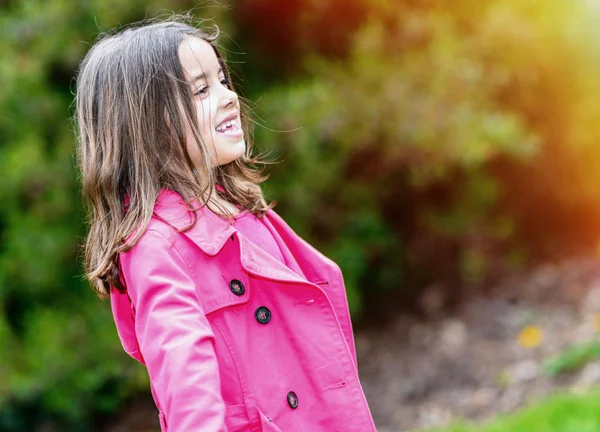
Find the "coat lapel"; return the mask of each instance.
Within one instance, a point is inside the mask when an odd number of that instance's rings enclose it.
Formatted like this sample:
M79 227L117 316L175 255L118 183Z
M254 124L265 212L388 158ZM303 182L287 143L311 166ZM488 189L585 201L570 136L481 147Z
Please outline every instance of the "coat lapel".
M261 248L256 245L245 237L240 233L235 231L240 243L240 257L242 265L245 270L258 276L282 282L292 282L307 283L308 281L304 277L293 271L283 263Z
M164 190L159 195L155 209L155 216L172 226L190 239L205 253L210 256L216 256L232 236L239 240L240 248L240 260L243 268L249 272L262 277L283 282L308 282L303 276L301 271L293 256L286 252L286 261L292 260L289 267L255 244L248 239L226 220L219 217L206 208L196 207L197 219L193 227L185 231L193 222L193 215L179 195L171 191ZM282 242L281 238L277 236L275 241ZM268 215L271 216L275 212L269 211ZM290 268L295 268L296 272Z

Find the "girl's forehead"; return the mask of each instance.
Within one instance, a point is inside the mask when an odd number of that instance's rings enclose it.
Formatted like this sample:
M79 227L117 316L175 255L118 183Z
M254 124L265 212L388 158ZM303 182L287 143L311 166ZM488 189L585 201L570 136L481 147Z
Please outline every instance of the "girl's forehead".
M220 64L213 48L209 43L202 39L197 37L187 37L180 42L178 53L181 65L188 79L195 79L199 77L205 76L218 75L220 68Z

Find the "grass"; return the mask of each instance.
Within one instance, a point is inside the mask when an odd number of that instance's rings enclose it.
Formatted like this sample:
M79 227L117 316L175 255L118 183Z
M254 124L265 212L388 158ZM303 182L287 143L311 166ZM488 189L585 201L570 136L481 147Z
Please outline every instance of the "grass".
M548 375L553 376L565 372L570 372L578 369L590 362L600 358L600 340L593 340L583 344L573 346L567 349L562 353L546 362L544 365L544 372Z
M552 396L542 401L529 406L518 412L500 416L482 425L464 423L456 423L446 428L428 430L428 432L600 432L600 389L580 394L569 393Z

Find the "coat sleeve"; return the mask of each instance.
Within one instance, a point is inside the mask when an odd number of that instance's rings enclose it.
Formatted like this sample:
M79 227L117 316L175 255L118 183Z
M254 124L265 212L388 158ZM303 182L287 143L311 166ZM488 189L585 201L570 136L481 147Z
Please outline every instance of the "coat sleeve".
M147 368L158 408L164 417L169 432L203 431L208 432L226 432L224 417L224 405L221 394L217 361L214 348L214 336L196 295L195 285L190 275L190 270L175 246L160 231L148 230L135 246L129 251L120 255L120 264L128 292L134 307L135 331L139 346Z

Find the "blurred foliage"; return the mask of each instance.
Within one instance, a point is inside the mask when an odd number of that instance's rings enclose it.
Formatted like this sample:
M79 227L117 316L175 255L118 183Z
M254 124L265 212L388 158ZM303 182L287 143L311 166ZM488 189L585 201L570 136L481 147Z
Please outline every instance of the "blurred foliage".
M86 233L73 156L75 141L71 123L72 79L79 61L100 31L144 18L192 8L197 17L213 17L224 30L223 47L254 111L256 145L284 162L272 167L272 180L264 187L268 198L280 201L277 209L299 233L341 264L354 318L382 316L413 306L419 290L436 282L453 302L461 300L460 287L478 288L489 277L529 261L597 248L600 181L600 128L595 118L600 102L598 12L585 2L497 0L465 1L406 0L402 3L382 0L237 0L228 8L188 1L21 0L0 3L0 332L0 430L89 430L94 419L116 411L123 401L148 387L145 371L122 353L107 304L97 300L82 276L79 247Z
M591 123L600 90L598 75L598 38L592 38L595 28L584 3L574 5L561 2L527 4L510 0L487 0L474 9L471 2L454 2L451 8L441 2L371 2L370 13L345 57L335 59L306 55L307 78L270 89L261 100L266 124L282 133L258 128L259 145L271 148L286 161L273 174L280 180L266 189L274 195L285 197L282 205L292 222L343 265L355 312L372 304L397 310L399 303L413 304L412 299L422 287L440 280L452 303L461 300L460 286L480 284L488 275L499 274L532 258L555 256L594 247L598 230L597 172L600 159L595 142L600 130Z
M554 357L545 361L543 367L544 373L550 376L554 376L563 373L572 372L579 369L592 362L600 358L600 340L594 339L583 343L575 344L565 350Z

